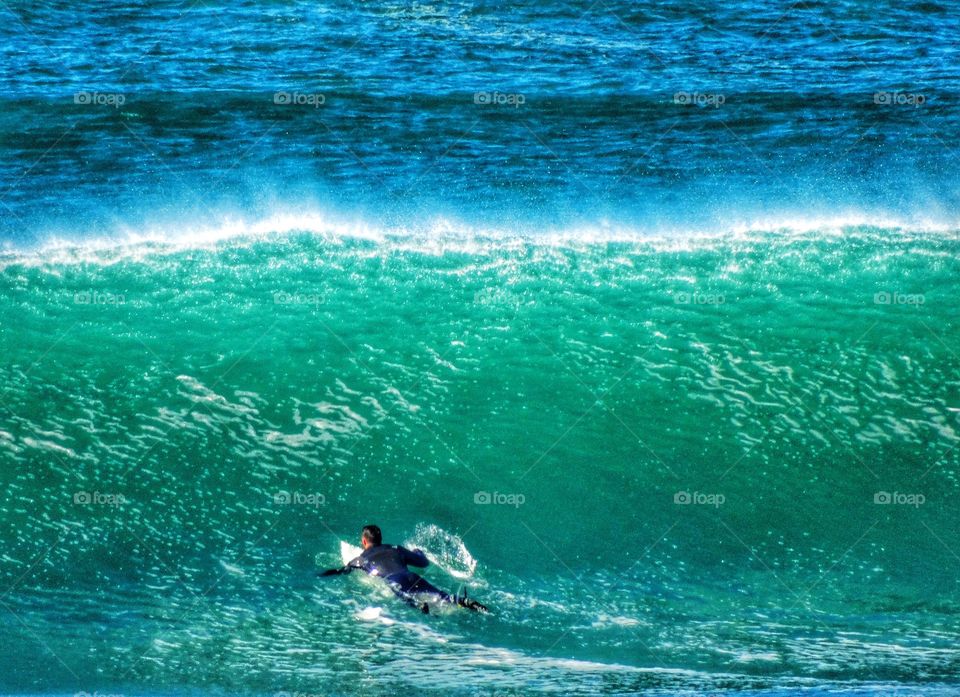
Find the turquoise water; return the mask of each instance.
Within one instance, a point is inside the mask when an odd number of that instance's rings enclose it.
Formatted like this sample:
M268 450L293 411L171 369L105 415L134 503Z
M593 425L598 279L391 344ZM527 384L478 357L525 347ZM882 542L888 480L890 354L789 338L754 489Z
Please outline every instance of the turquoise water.
M389 695L396 685L427 693L497 694L712 690L876 689L932 689L957 677L957 433L960 405L955 308L960 246L955 233L850 226L695 236L546 239L449 231L445 236L357 235L329 228L234 236L215 241L48 248L0 257L2 371L3 583L4 690L122 693L172 689ZM428 578L453 590L465 581L493 614L440 613L426 619L356 576L316 580L314 571L339 563L339 540L354 541L366 522L377 522L391 541L420 545L436 560Z

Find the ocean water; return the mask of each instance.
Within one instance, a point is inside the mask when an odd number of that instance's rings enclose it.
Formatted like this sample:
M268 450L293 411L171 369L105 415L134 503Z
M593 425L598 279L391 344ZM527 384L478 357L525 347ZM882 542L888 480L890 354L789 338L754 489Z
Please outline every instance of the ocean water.
M956 169L960 132L958 14L951 2L483 3L199 2L0 3L0 693L28 695L595 695L951 695L960 692L960 507L960 326L960 223ZM393 542L424 548L433 562L427 578L490 605L489 616L439 608L425 617L359 576L317 579L371 521Z

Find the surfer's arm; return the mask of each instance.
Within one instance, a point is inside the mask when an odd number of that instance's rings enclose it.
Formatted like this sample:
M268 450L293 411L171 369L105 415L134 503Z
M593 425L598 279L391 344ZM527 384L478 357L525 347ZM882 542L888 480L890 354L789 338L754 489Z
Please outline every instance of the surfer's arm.
M354 569L362 568L362 562L360 557L357 557L338 569L329 569L322 572L319 575L323 577L346 574L348 574Z
M335 569L328 569L324 571L319 573L319 576L324 577L337 575L346 574L350 573L352 569L346 566L341 568Z
M429 561L423 551L419 550L420 549L409 550L403 547L397 547L401 554L402 560L406 565L422 568L429 566Z

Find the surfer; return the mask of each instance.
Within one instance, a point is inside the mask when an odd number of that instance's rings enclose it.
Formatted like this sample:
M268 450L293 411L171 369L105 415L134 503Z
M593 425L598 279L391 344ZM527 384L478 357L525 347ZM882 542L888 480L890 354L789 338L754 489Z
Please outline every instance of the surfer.
M361 539L362 553L339 569L331 569L321 572L320 576L330 576L350 573L355 569L362 570L370 575L382 578L395 593L406 602L425 613L429 613L429 605L423 600L424 596L433 596L439 602L452 603L472 610L487 612L487 608L474 600L468 600L465 595L451 595L434 586L418 574L409 570L409 566L424 568L428 566L429 562L424 553L419 549L409 550L401 546L383 544L381 529L375 525L366 525L362 530Z

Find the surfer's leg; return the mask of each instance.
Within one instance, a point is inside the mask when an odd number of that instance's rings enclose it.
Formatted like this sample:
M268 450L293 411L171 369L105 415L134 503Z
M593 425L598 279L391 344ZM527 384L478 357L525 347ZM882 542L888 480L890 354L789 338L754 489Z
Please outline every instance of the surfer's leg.
M425 601L419 596L424 593L423 586L434 588L418 575L412 572L402 574L395 574L386 579L389 586L397 596L409 605L418 608L425 614L429 613L429 607Z
M488 613L489 609L485 606L475 600L463 598L458 600L458 604L463 607L475 611Z
M418 575L411 573L411 576L415 578L405 592L420 595L425 595L427 594L436 596L440 601L450 603L455 602L455 599L447 593L434 586L430 583Z
M425 601L425 596L434 596L436 602L455 604L474 611L489 612L488 608L474 600L467 600L465 591L462 597L451 595L431 584L424 578L413 572L393 575L387 579L390 586L398 596L410 605L418 608L425 613L429 612L429 607Z
M425 614L429 614L429 608L427 604L419 600L409 593L408 593L403 590L396 584L390 582L389 586L398 598L410 606L418 609Z

